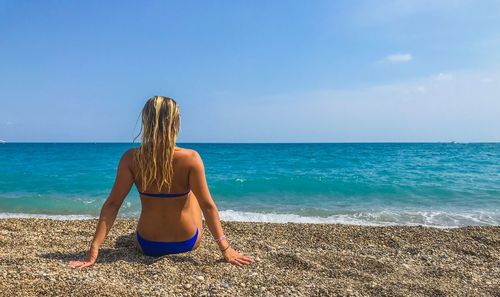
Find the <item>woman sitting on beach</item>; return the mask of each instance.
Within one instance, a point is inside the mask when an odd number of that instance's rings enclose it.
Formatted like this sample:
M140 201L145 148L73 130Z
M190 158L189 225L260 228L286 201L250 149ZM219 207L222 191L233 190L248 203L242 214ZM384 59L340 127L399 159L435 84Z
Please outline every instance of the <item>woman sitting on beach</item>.
M94 237L86 261L73 261L68 264L73 267L88 267L96 262L99 248L112 226L122 203L134 183L139 191L142 208L136 231L132 236L136 246L143 254L156 257L164 255L192 251L199 247L203 233L202 212L208 227L224 257L227 261L236 265L243 265L252 263L254 259L240 254L231 247L223 234L217 208L208 189L202 160L196 151L176 147L176 138L179 131L180 117L178 105L173 99L155 95L147 101L142 111L142 139L140 147L128 150L121 158L113 188L102 208Z

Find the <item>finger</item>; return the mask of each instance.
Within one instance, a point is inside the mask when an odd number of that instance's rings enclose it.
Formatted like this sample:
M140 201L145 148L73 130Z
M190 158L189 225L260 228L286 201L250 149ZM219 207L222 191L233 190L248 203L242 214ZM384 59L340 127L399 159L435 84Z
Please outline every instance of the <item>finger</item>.
M83 268L88 267L94 264L93 262L86 262L84 263L82 264L84 265L79 266L79 268Z
M230 263L231 263L238 266L242 266L242 264L241 264L235 259L231 260Z
M243 259L250 260L248 261L253 261L253 258L249 256L243 255L241 255L237 258Z
M80 261L72 261L67 264L72 267L77 267L81 266L84 262Z
M248 265L252 263L252 261L244 258L239 258L238 261L243 264L246 265Z
M235 261L236 261L241 265L246 265L246 263L245 262L240 259L242 258L236 258Z
M75 267L80 267L86 264L87 263L89 262L87 261L71 261L74 262L70 264L70 266Z
M255 261L252 257L248 256L243 256L243 258L249 261L254 262Z

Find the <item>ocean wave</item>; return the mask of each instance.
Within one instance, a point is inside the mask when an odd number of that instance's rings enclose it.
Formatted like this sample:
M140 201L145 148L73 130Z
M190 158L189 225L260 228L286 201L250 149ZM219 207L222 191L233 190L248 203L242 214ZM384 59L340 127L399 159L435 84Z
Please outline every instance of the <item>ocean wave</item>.
M334 224L341 224L371 226L419 226L443 228L451 228L469 226L500 226L500 214L496 212L477 211L471 212L418 211L385 210L366 212L354 212L338 214L327 216L303 216L296 214L253 212L230 210L222 210L219 212L222 220L226 221L247 222L288 223ZM0 213L0 219L17 218L34 218L60 220L79 220L94 219L98 217L90 215L66 215L11 213ZM121 218L137 218L137 212L120 215Z
M230 221L251 222L288 223L339 224L374 226L389 226L393 225L416 226L439 227L447 228L469 226L500 226L500 213L495 213L478 211L466 213L458 212L430 211L416 211L386 210L367 212L354 212L337 214L324 217L320 216L302 216L295 214L265 213L249 212L245 212L230 210L224 210L219 212L222 220Z
M72 215L67 215L59 214L61 215L45 214L38 214L16 213L0 213L0 219L24 218L50 219L55 220L82 220L95 219L96 217L89 215L77 215L71 214Z

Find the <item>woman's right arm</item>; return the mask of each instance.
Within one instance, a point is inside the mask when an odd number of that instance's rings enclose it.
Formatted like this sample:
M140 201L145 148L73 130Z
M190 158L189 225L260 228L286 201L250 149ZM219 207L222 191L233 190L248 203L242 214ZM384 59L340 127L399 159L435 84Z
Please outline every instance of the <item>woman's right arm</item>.
M214 238L222 238L224 235L220 222L218 210L212 198L207 184L203 162L201 158L197 152L193 151L193 156L189 176L189 182L191 190L195 195L202 210L207 225L211 233ZM253 262L252 258L241 254L234 250L229 244L227 240L224 239L218 242L219 248L221 250L224 257L230 263L240 266L249 264Z

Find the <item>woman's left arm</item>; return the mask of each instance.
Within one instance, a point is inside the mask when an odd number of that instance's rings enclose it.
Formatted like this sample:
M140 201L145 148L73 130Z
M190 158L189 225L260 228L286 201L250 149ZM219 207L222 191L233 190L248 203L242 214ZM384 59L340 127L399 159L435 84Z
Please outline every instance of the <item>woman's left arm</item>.
M124 153L120 160L114 185L107 199L101 209L100 215L95 234L88 253L87 259L84 261L70 261L68 266L81 268L93 265L96 261L98 254L99 248L104 241L106 236L109 232L116 218L118 212L125 198L128 194L133 184L133 175L131 170L131 166L133 158L133 150L131 149Z

